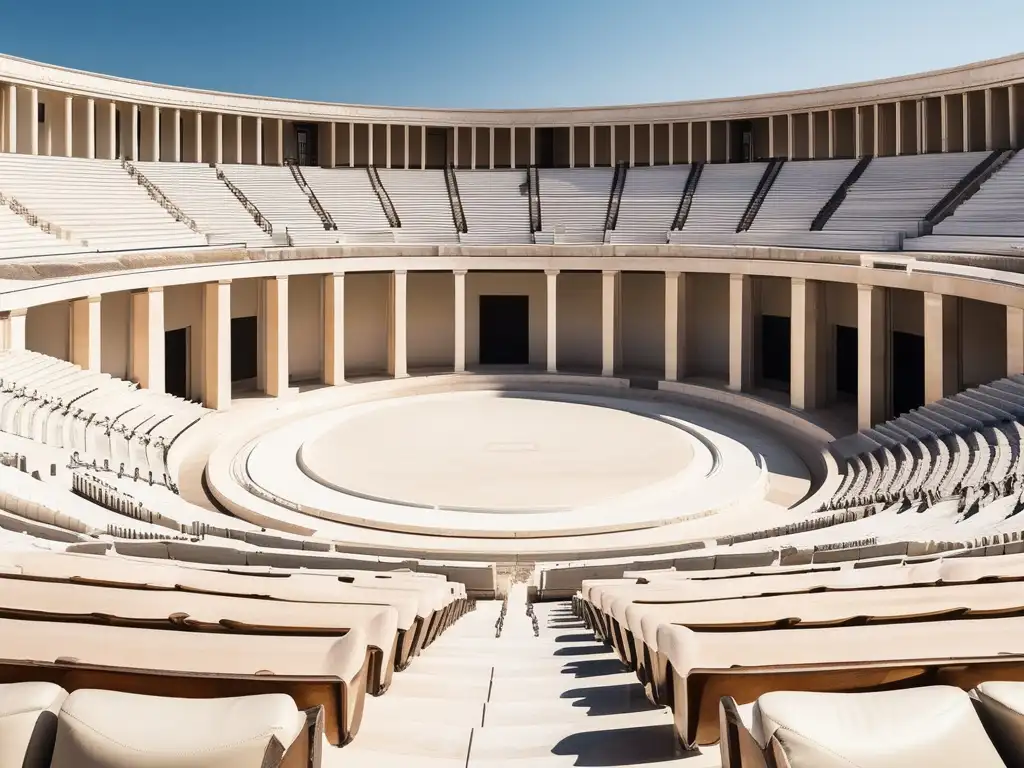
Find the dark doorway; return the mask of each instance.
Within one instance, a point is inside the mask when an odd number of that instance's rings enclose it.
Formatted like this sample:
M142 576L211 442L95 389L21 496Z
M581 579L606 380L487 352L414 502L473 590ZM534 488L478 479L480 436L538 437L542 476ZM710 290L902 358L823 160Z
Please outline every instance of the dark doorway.
M296 151L296 161L299 166L315 166L319 164L318 149L319 128L317 124L301 123L295 125Z
M769 388L788 391L791 377L790 365L791 355L790 317L761 315L761 384Z
M729 150L729 155L732 162L750 162L754 160L754 146L752 121L747 120L742 121L731 121L729 134L731 143Z
M257 333L257 317L253 316L232 318L231 323L231 381L239 381L257 378L257 356L258 352Z
M481 365L529 365L529 296L502 295L500 296L481 296L479 306L479 327L480 361Z
M919 335L893 331L892 335L891 384L893 416L898 415L922 406L924 402L924 337Z
M837 325L835 342L836 358L836 393L842 395L857 396L858 382L858 332L856 327L852 327Z
M534 138L534 152L536 165L541 168L548 168L555 167L555 154L554 150L555 140L554 129L549 127L541 127L535 129Z
M189 399L189 361L190 327L165 332L165 387L167 393L184 399Z

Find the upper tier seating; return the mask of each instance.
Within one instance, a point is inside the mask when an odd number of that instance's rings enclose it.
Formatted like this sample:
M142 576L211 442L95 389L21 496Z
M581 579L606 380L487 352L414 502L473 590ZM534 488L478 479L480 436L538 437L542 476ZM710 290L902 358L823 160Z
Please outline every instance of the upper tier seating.
M876 231L903 232L912 237L922 234L922 225L927 214L969 172L989 156L984 152L970 152L903 156L897 157L879 157L872 160L862 175L849 189L846 197L826 225L826 230L855 231L861 230Z
M838 160L790 161L785 163L763 202L749 230L754 232L809 231L813 220L853 169L858 161L851 159Z
M559 243L603 243L605 238L605 224L614 173L614 169L539 169L539 180L542 217L542 231L536 234L536 242Z
M191 217L213 245L244 244L250 247L268 246L272 244L272 237L264 232L223 181L217 177L217 170L204 163L135 162L134 166L186 214Z
M126 173L119 161L0 154L0 191L11 194L36 215L60 227L73 239L84 246L78 250L105 251L162 248L191 248L208 246L206 237L191 230L153 200L145 189Z
M960 205L952 215L936 225L932 234L906 243L908 250L996 253L1015 256L1024 255L1024 154L1018 153L980 187L974 195Z
M315 167L302 167L301 172L323 206L332 217L339 232L344 234L343 242L356 243L389 242L393 241L387 217L375 193L366 170L342 168L327 169Z
M245 165L222 165L221 170L243 193L272 225L276 236L286 232L293 245L328 245L340 242L341 237L338 231L326 230L303 190L296 183L289 168L285 167Z
M36 226L31 225L27 220L0 202L0 259L17 258L29 256L44 256L79 252L83 250L82 246L59 238Z
M680 242L700 242L703 234L734 234L742 216L764 173L768 164L761 162L727 165L708 164L704 166L687 219L680 234Z
M680 202L690 171L690 165L633 168L628 171L622 195L615 230L608 232L608 243L642 243L665 244Z
M412 170L378 169L379 177L393 204L401 222L401 228L395 232L397 242L434 244L459 242L453 219L443 170Z
M456 177L468 231L459 235L460 242L468 245L489 244L529 244L533 242L530 226L529 198L519 190L527 183L526 170L456 170Z

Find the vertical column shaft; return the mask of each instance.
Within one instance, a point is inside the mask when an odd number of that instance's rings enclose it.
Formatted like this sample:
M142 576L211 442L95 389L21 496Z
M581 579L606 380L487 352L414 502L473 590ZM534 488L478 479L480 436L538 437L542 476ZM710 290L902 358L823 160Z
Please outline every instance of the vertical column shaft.
M546 270L546 371L550 373L557 373L557 286L559 270Z
M663 378L667 381L676 381L679 376L679 298L680 272L665 272L665 301L664 305L665 317L664 344L665 344L664 355L665 370Z
M858 285L858 429L866 429L884 420L886 411L886 354L885 289L869 285Z
M90 296L71 301L70 311L70 342L71 362L83 369L99 372L101 367L101 296Z
M336 386L345 384L345 273L335 273L324 276L324 382L329 385Z
M602 376L613 376L615 371L615 356L616 318L615 314L616 298L616 287L618 272L609 270L602 273Z
M231 285L229 280L204 284L203 323L203 404L207 407L216 410L225 410L230 407L231 397L231 307Z
M459 373L466 371L466 270L454 270L454 372Z
M959 390L957 357L958 343L957 323L958 319L958 297L932 293L924 293L924 373L925 403L931 403L953 394Z
M823 356L821 348L823 340L821 283L801 278L791 278L791 369L790 382L791 406L796 409L813 409L821 406Z
M162 288L150 288L131 294L131 363L130 378L144 388L157 392L165 392L165 337L164 294Z
M289 284L287 276L274 276L265 279L265 299L266 313L264 338L265 370L265 389L268 396L278 397L287 394L289 379L289 337L288 322L289 318L288 297Z
M1006 311L1006 376L1012 376L1024 373L1024 309L1017 307L1007 306Z
M392 331L390 371L395 378L403 378L408 376L407 365L407 272L401 270L394 273L392 279Z
M752 308L751 279L749 275L730 274L729 316L729 389L736 391L750 390L752 382L751 338L752 334Z

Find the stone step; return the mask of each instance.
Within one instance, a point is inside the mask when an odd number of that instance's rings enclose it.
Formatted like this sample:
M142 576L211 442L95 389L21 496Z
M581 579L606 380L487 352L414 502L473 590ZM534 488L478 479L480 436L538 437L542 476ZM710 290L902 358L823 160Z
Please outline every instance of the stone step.
M617 728L672 723L671 710L654 708L645 698L638 684L636 693L643 701L617 690L613 697L583 697L579 699L561 699L537 701L491 701L485 707L483 723L484 728L561 723L592 723L594 727Z
M476 727L482 724L485 704L483 700L436 697L391 696L390 691L383 696L367 699L364 719L371 719L398 724L413 723L447 727Z
M614 686L632 686L637 682L634 674L627 672L619 672L592 678L577 678L571 675L547 676L536 676L513 678L494 678L489 701L548 701L563 698L583 698L586 694L582 691L589 691L597 687Z

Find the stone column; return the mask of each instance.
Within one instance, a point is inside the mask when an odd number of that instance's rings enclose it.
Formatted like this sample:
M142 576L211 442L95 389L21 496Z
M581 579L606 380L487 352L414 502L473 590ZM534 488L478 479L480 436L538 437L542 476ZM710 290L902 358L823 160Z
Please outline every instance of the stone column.
M489 169L495 169L495 127L491 126L489 129Z
M215 128L214 135L215 139L214 148L214 162L218 165L223 164L224 130L224 115L218 112L215 116Z
M864 156L863 147L863 115L861 105L854 107L854 128L855 156L859 159Z
M324 276L324 368L323 377L326 384L336 386L345 384L345 346L344 342L345 330L345 273L335 273Z
M751 353L752 331L752 307L751 280L750 275L730 274L729 316L729 377L728 388L734 391L750 390L752 383L752 357Z
M404 154L403 169L410 169L410 127L408 123L404 125Z
M64 96L63 115L63 135L62 152L64 157L73 157L73 97L69 95Z
M70 342L71 362L85 370L100 371L101 365L101 297L97 295L73 300L70 304Z
M391 124L387 123L385 126L385 169L392 169L392 139Z
M1024 373L1024 309L1017 307L1007 306L1006 311L1006 371L1007 377Z
M257 116L255 119L255 159L254 161L256 165L263 165L263 120L261 116Z
M147 161L160 161L160 108L155 106L146 106L143 122L144 132L143 138L145 145L140 159Z
M471 140L470 144L471 150L470 167L471 171L476 169L477 151L477 129L475 126L470 128L470 136Z
M128 106L128 118L126 122L130 136L125 137L122 133L122 142L123 152L128 159L137 160L141 158L139 142L139 126L140 114L138 105L132 104Z
M199 163L203 163L203 112L196 111L194 114L194 122L193 126L194 132L194 146L193 151L194 155L193 162Z
M171 123L171 150L169 160L173 162L181 162L181 113L179 109L172 109L169 114Z
M392 335L389 352L389 371L395 379L408 377L407 361L407 272L403 270L396 270L392 277L392 299L391 306L392 314L391 323Z
M162 287L157 287L131 293L131 363L130 378L144 388L157 392L165 392L165 364L164 293Z
M229 279L217 282L205 283L204 288L203 321L203 404L207 407L216 410L227 410L231 403L231 283Z
M454 372L459 373L465 372L466 368L466 270L454 270Z
M86 139L85 156L88 159L95 159L96 155L96 123L95 100L89 97L86 101L86 126L85 135Z
M940 112L941 152L945 153L949 151L950 128L949 121L948 95L943 95L939 97L940 99Z
M615 372L615 339L616 319L615 315L617 271L607 270L602 272L602 376L613 376Z
M426 170L427 140L426 142L427 133L426 126L420 126L420 170Z
M796 409L808 410L820 407L822 402L824 352L822 348L824 339L822 289L822 283L802 278L791 278L791 382L790 386L791 406Z
M664 380L669 381L677 381L679 377L679 310L680 272L665 272L665 304L664 359L665 367Z
M22 351L26 350L26 324L27 310L23 308L0 314L0 340L5 350Z
M994 135L993 112L993 88L986 88L984 92L984 110L985 132L985 145L986 151L993 151L995 143Z
M240 115L235 115L235 146L234 163L239 164L243 164L243 117Z
M596 154L595 139L595 131L596 133L595 125L591 124L589 127L589 167L594 169L595 165Z
M287 276L267 277L264 282L265 312L264 350L265 391L268 396L279 397L287 394L289 379L288 280Z
M559 270L550 269L545 271L546 279L546 369L548 373L557 373L557 285Z
M108 160L117 159L118 154L117 139L117 111L115 102L111 101L105 104L97 118L99 123L98 134L102 139L102 146L101 157Z
M932 293L924 293L924 344L925 348L924 371L925 404L932 403L944 397L955 394L959 391L958 360L958 297Z
M29 118L28 123L29 129L29 154L34 155L39 155L39 133L37 120L39 100L38 100L38 88L28 88L29 100Z
M18 140L17 129L18 125L17 106L17 86L9 83L6 87L6 121L3 127L4 135L4 139L3 143L5 151L11 153L16 153L18 149Z
M334 168L337 166L337 138L336 123L330 122L328 125L328 156L327 167Z
M886 352L885 289L869 285L858 285L858 429L867 429L884 420L887 411L886 396Z

